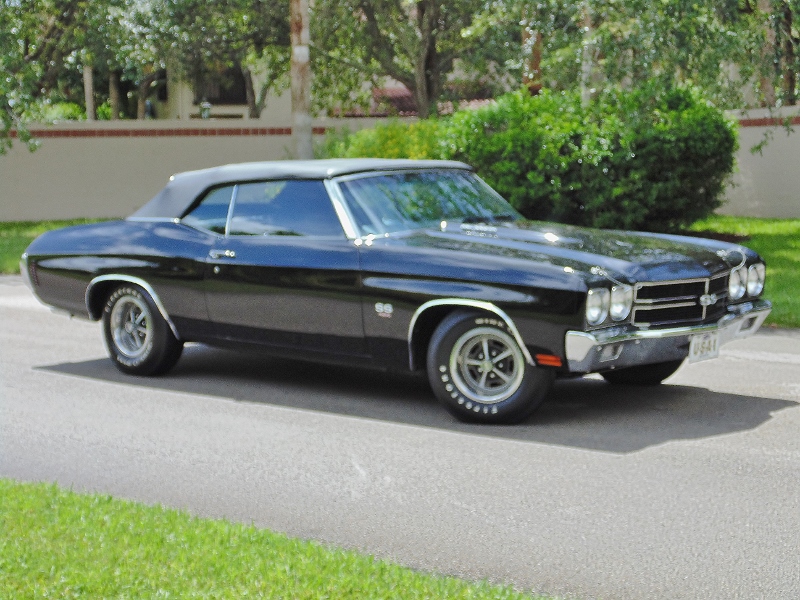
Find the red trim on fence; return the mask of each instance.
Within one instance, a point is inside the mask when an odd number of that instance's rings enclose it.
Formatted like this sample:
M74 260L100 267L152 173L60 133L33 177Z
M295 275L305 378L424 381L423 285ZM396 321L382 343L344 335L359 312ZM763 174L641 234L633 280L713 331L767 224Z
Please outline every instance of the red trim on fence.
M230 137L237 136L292 136L292 128L273 128L261 127L239 128L212 128L158 128L134 129L31 129L30 134L36 138L88 138L117 137L176 137L197 136L201 137L222 136ZM311 132L315 135L324 135L329 129L324 127L314 127ZM17 131L12 130L9 137L18 138Z
M787 119L785 118L768 117L764 118L741 119L739 123L741 127L775 127L784 126L787 121L792 125L800 125L800 116L794 116Z

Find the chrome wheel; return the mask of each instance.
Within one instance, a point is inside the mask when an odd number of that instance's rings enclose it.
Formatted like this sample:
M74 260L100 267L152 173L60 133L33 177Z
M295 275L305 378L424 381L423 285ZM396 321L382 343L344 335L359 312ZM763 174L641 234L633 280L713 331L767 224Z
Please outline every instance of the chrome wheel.
M146 354L150 349L153 332L153 319L149 308L144 300L132 295L125 295L118 299L114 305L110 315L110 327L114 344L119 352L127 358L134 360Z
M467 399L484 404L494 404L504 401L515 393L522 383L525 370L524 356L518 346L510 335L496 327L478 327L465 332L453 345L450 357L450 371L455 386Z

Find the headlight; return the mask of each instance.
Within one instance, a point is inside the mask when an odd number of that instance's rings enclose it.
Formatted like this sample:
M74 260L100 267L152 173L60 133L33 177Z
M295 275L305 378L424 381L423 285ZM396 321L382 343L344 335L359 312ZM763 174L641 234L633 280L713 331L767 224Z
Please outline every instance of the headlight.
M612 288L611 292L609 313L612 319L616 321L621 321L627 318L631 311L633 299L633 289L629 286L617 285Z
M730 273L728 290L729 292L729 298L734 301L740 299L744 296L747 286L747 270L740 268L739 269L735 269Z
M603 322L607 317L609 312L610 296L609 290L605 288L593 288L588 291L586 305L586 316L587 322L591 325L597 325Z
M762 262L752 265L748 268L747 290L748 295L754 297L760 295L764 288L765 278L765 266Z

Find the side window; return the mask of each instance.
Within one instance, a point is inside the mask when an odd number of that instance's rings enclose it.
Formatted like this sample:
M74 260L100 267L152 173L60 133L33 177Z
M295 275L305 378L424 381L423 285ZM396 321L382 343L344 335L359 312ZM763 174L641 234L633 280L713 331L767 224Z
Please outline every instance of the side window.
M287 180L240 184L237 188L229 231L229 235L279 235L344 237L344 232L322 181Z
M210 190L195 208L182 218L182 222L193 227L205 229L220 234L224 235L225 231L230 202L233 194L234 186L227 186Z

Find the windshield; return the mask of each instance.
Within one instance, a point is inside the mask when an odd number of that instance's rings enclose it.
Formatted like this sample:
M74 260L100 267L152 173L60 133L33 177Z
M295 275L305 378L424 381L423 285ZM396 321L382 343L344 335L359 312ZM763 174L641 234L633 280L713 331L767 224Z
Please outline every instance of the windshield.
M493 223L499 221L512 221L523 218L512 207L487 185L469 171L447 170L422 171L385 173L346 180L339 182L345 201L362 235L373 234L377 235L413 229L440 227L441 221L449 221L477 223Z

